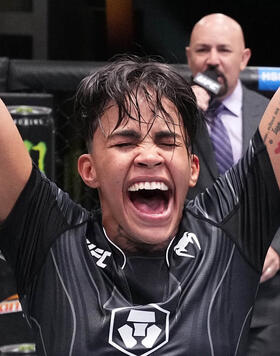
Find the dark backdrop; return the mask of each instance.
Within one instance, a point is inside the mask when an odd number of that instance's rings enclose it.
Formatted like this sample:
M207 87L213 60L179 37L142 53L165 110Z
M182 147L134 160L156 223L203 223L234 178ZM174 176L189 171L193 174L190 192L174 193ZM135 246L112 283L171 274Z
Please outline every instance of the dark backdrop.
M253 55L249 65L256 66L279 66L279 45L280 23L279 19L280 9L280 2L276 0L238 0L232 1L216 0L94 0L39 0L46 2L48 11L40 16L47 16L47 25L46 58L41 59L74 60L86 60L103 61L115 54L124 52L162 56L167 61L171 63L185 63L184 49L192 27L199 18L206 14L216 12L222 12L236 19L243 27L247 45L253 50ZM32 36L22 36L16 33L17 22L15 22L15 33L9 35L1 34L1 23L0 27L0 56L7 56L11 58L22 58L27 59L34 58L32 51ZM108 20L108 3L115 6L121 5L128 8L128 12L121 11L115 18L126 31L121 32L117 40L111 37L116 28L112 22ZM5 6L10 11L32 11L32 0L16 0L12 8L9 1L5 0L1 5L0 12L5 11Z
M63 0L57 1L53 0L50 15L50 33L49 54L51 58L60 59L99 60L105 60L115 53L129 51L142 54L162 55L169 63L185 63L185 57L184 48L188 41L191 28L199 18L206 14L216 12L222 12L236 19L244 29L246 44L254 51L249 65L279 66L280 61L279 57L280 11L280 2L273 0L237 0L233 1L213 0L132 0L133 10L133 37L130 46L124 46L120 44L113 49L113 54L108 43L108 28L111 24L106 23L105 0ZM63 25L61 22L62 14L69 11L68 15L64 16ZM58 2L60 8L58 12Z

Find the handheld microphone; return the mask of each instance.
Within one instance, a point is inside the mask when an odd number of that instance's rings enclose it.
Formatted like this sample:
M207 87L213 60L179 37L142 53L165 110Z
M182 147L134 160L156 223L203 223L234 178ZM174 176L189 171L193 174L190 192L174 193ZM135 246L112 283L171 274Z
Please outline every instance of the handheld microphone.
M206 71L202 73L200 72L193 78L193 82L203 88L213 97L213 96L217 96L220 92L222 86L217 80L218 76L216 72L212 70L206 70Z

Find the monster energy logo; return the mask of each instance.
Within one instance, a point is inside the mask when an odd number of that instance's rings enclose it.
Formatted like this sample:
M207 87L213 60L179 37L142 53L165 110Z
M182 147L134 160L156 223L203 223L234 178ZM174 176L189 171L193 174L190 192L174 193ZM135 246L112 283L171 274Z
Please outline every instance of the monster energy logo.
M24 140L24 143L30 155L31 151L37 151L39 156L38 161L38 166L41 171L45 173L45 159L47 150L47 146L45 142L38 142L35 146L31 141L27 140Z

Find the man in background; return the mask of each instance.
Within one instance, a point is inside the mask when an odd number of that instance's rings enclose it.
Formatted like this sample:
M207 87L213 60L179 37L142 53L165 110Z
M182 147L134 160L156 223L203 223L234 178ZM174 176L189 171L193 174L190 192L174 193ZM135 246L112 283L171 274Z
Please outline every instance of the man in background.
M202 86L194 85L193 87L199 106L205 112L207 124L202 127L195 146L195 150L199 157L200 163L200 173L197 185L189 193L189 198L193 198L198 193L211 185L218 175L223 173L230 166L237 162L246 149L253 134L257 127L268 102L266 98L248 89L241 84L239 77L240 72L245 69L251 55L250 49L245 47L243 32L240 25L233 19L223 14L211 14L204 17L197 22L192 31L189 45L186 49L186 55L193 78L200 72L209 70L215 74L217 80L221 86L219 98L210 95ZM268 356L279 355L280 343L280 230L279 229L268 251L264 265L260 286L253 315L250 333L250 338L247 356ZM228 139L229 145L225 146ZM213 124L219 120L219 124Z

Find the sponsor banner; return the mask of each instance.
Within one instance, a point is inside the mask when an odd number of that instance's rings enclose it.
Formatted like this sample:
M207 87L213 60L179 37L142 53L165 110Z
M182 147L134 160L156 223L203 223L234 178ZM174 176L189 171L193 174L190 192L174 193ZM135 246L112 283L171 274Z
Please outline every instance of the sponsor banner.
M8 106L8 109L21 135L25 145L30 155L41 171L47 175L50 179L54 179L55 173L55 134L54 121L52 116L52 112L51 108L30 106Z
M259 67L258 70L258 88L259 90L268 91L276 91L280 85L280 68L272 67Z
M36 355L36 348L34 343L19 343L21 344L17 344L5 345L0 347L0 354L4 356L7 355L26 355L24 356L32 355Z
M18 299L16 298L11 297L7 299L6 299L0 303L0 315L7 314L11 313L22 312L22 308L20 303Z

